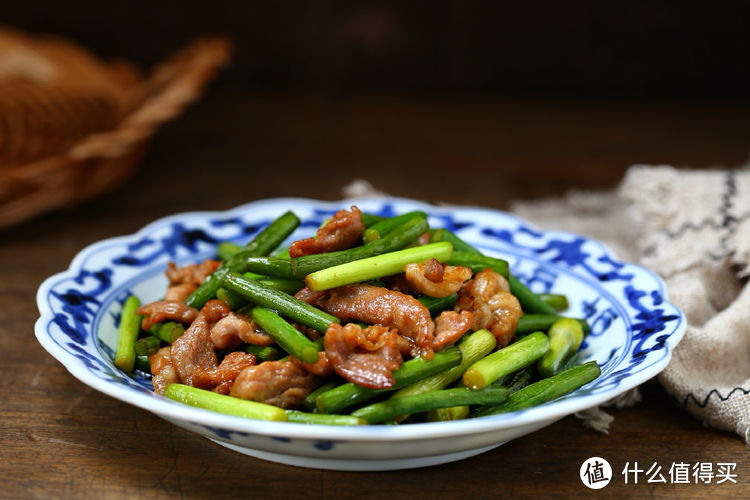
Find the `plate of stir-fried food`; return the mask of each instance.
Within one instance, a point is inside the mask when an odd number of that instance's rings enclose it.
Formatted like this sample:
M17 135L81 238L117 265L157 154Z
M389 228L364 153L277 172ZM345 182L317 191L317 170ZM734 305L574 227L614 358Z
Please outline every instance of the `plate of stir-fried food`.
M668 302L662 280L646 269L619 261L602 244L581 235L540 230L508 213L480 208L438 207L402 198L372 198L331 202L300 199L261 200L226 212L181 214L156 221L134 235L107 240L83 249L66 271L47 279L36 296L41 314L35 330L40 343L76 377L104 393L150 411L232 449L264 459L308 467L356 470L383 470L425 466L469 457L549 424L562 417L602 403L656 375L666 365L685 328L681 313Z

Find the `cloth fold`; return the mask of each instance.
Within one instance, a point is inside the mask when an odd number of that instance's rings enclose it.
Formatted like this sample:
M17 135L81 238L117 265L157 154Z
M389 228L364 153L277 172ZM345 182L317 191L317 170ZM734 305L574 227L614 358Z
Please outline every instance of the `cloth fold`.
M630 168L618 190L606 193L572 193L563 199L514 203L511 210L540 227L582 233L593 237L608 245L621 259L638 263L659 273L666 283L670 301L684 312L688 324L684 338L675 350L669 365L657 378L678 404L709 426L735 432L749 443L750 433L750 287L746 286L746 279L750 274L750 170L680 170L666 166L651 167L639 165Z
M750 272L750 170L680 170L672 167L636 165L630 168L617 190L605 192L573 192L561 199L515 202L510 210L542 228L574 232L593 237L607 245L620 259L640 264L656 272L665 280L670 301L684 312L688 324L685 334L666 369L658 376L658 380L679 405L709 426L735 432L750 445L750 287L745 285ZM586 426L606 433L613 418L598 407L578 414ZM343 194L348 197L382 195L369 182L358 180L343 189ZM641 398L636 387L607 404L618 407L636 404Z

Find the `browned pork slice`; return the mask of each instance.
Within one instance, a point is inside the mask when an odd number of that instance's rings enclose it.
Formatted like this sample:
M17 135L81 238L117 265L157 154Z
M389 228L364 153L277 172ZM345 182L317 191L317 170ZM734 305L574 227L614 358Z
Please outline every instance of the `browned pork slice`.
M467 310L473 313L473 322L471 326L474 330L484 328L489 329L497 339L498 348L502 348L510 343L522 311L520 304L515 296L511 294L509 284L503 276L489 268L476 274L473 279L466 283L459 292L459 299L456 305L456 311L462 311Z
M184 266L177 268L173 262L168 263L168 268L165 273L170 282L170 286L181 284L192 284L198 286L204 281L206 277L217 270L221 263L217 260L207 259L200 263Z
M472 277L472 270L463 266L443 266L434 258L422 263L416 263L408 264L405 268L405 277L420 293L432 297L446 297L454 293L458 292L463 284Z
M311 305L316 305L319 300L324 297L328 295L328 291L312 291L309 287L305 286L296 293L294 297L303 301Z
M441 351L444 347L452 345L470 329L473 321L473 314L469 311L461 311L460 313L453 311L443 311L436 320L435 334L432 345L434 351Z
M303 401L318 384L318 379L293 361L266 361L244 369L235 380L229 395L248 400L265 403L287 409L300 407Z
M170 354L172 363L175 368L182 383L196 387L205 388L207 387L196 385L196 381L204 381L203 372L214 368L219 364L211 337L210 329L217 322L232 311L224 301L214 299L207 301L198 315L187 330L172 344Z
M232 349L238 346L242 342L256 345L267 346L273 344L274 340L247 315L234 312L230 312L229 314L218 321L211 329L211 339L214 345L218 349Z
M399 292L364 284L352 284L332 289L327 295L317 301L319 307L343 321L356 320L371 324L383 325L398 330L399 334L410 339L414 345L412 356L420 356L428 360L433 358L432 342L435 325L431 318L429 310L414 297Z
M184 283L170 286L165 294L165 300L168 301L180 302L184 302L187 298L193 291L197 289L197 285L190 283Z
M192 323L199 314L199 311L180 302L164 300L149 303L142 306L136 311L137 314L145 316L142 321L141 328L148 331L154 324L169 320L185 324Z
M334 215L332 219L318 230L315 237L296 241L290 246L289 253L292 258L313 254L349 249L359 243L364 227L361 211L356 206L352 206L350 211L340 210Z
M312 374L321 377L327 377L333 375L334 371L334 368L330 360L325 351L319 352L318 361L315 363L306 363L291 355L290 359Z
M207 259L200 263L183 266L179 268L172 262L168 262L168 269L164 272L170 283L165 296L166 301L184 302L191 293L204 281L206 277L214 272L220 266L220 262L212 259Z
M344 326L332 323L329 327L324 338L325 354L336 372L349 381L358 385L374 389L386 389L391 387L394 382L392 372L400 367L403 361L398 345L398 335L397 330L378 325L369 326L363 330L360 326L350 323Z
M255 364L256 359L253 354L238 351L227 354L218 366L205 371L199 371L193 380L197 387L201 387L222 394L229 394L235 380L244 369Z
M148 357L149 361L150 370L152 374L152 382L155 392L163 395L167 386L172 383L179 383L180 381L178 374L172 364L170 354L171 346L167 346L160 349Z

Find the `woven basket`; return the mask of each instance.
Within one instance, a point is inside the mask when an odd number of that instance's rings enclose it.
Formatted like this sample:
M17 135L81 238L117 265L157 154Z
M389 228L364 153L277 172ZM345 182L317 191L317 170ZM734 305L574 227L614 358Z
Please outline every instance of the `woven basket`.
M131 174L142 155L149 139L159 125L178 115L187 105L198 97L206 84L229 58L231 46L226 38L218 37L197 40L152 70L149 78L142 78L129 63L100 61L82 48L62 39L50 37L35 37L0 27L0 228L9 226L43 212L89 198L117 186Z

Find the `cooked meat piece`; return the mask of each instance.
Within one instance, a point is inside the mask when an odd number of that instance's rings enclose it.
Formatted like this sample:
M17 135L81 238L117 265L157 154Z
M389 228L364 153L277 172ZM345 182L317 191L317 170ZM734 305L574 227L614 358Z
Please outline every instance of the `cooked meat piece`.
M291 355L290 359L304 368L311 374L322 377L328 377L334 373L334 369L326 353L324 351L319 353L319 357L317 363L306 363Z
M267 346L273 344L274 340L254 322L250 316L243 314L234 312L230 312L229 314L218 321L211 329L211 339L216 349L232 349L238 346L242 342L263 346Z
M398 334L396 345L400 353L404 356L411 356L411 353L418 349L418 348L412 339Z
M461 311L460 313L453 311L443 311L436 320L435 334L432 345L434 351L440 351L445 347L453 344L469 330L473 321L473 314L469 311Z
M501 275L490 268L486 268L474 276L472 287L472 292L475 297L480 297L488 298L497 292L500 291L510 292L510 286L508 280Z
M414 297L384 288L363 284L354 284L340 287L330 290L329 294L318 301L319 307L343 321L356 320L371 324L376 324L398 329L400 335L410 338L415 345L411 352L414 357L420 356L428 360L433 358L432 341L435 326L431 319L429 310Z
M356 206L352 206L350 211L339 210L327 224L318 229L315 237L299 240L292 243L289 252L292 258L313 254L349 249L359 243L364 227L361 212Z
M152 382L155 392L163 395L167 386L172 383L180 383L179 377L171 362L170 351L171 347L167 346L160 349L148 357L149 361L150 370L152 374Z
M311 305L316 305L318 300L327 295L328 291L314 291L310 290L306 285L296 293L294 297L303 301Z
M146 316L142 321L141 326L143 330L149 330L153 324L160 323L167 320L175 321L185 324L191 323L195 320L199 313L197 309L188 306L183 303L165 300L148 303L142 306L136 311L137 314Z
M515 296L511 294L508 281L501 275L489 268L476 274L474 278L465 284L459 292L459 299L454 310L459 311L467 310L472 312L474 317L472 329L488 328L497 339L498 349L509 344L522 312L520 304Z
M416 263L408 264L405 269L405 275L407 280L422 294L433 297L446 297L458 291L464 283L472 277L472 273L471 269L461 266L447 266L443 267L435 258L422 263Z
M214 299L208 301L203 307L198 315L187 330L172 344L170 353L173 366L175 367L182 383L196 387L205 388L195 384L202 379L203 373L214 368L218 365L218 361L211 338L210 330L213 325L231 312L227 304L222 301Z
M394 382L392 372L400 367L403 361L402 357L397 345L398 334L396 330L378 325L369 326L363 331L359 325L351 323L344 326L332 322L327 331L325 337L325 353L331 364L338 374L351 382L364 387L375 389L386 389L391 387Z
M499 347L503 347L509 344L512 338L519 319L522 314L522 308L517 298L509 292L500 291L490 298L487 303L492 313L491 318L487 327L495 336Z
M206 259L201 263L184 266L179 268L172 262L168 263L168 268L165 273L170 282L171 286L179 284L189 284L200 285L208 275L212 274L220 266L221 262L210 259Z
M235 380L244 368L255 365L256 357L252 354L238 351L227 354L220 364L216 367L208 370L199 372L193 381L196 387L200 387L205 389L209 389L221 394L229 394Z
M424 262L423 273L424 277L434 283L440 283L443 279L444 272L444 268L440 262L437 259L433 258L428 260Z
M257 365L246 368L240 373L230 391L230 395L244 399L270 404L286 409L300 407L303 401L318 384L318 379L293 361L266 361Z
M169 301L180 302L184 302L187 298L197 287L197 285L190 283L183 283L175 285L169 287L165 295L165 300Z

